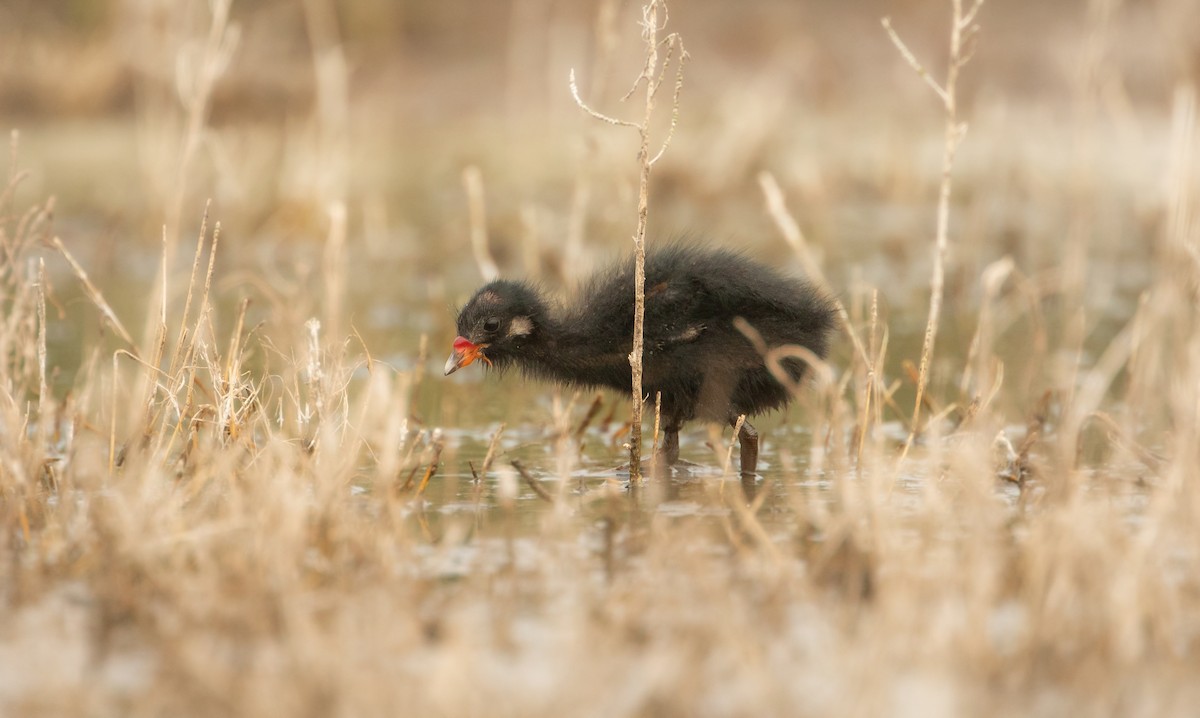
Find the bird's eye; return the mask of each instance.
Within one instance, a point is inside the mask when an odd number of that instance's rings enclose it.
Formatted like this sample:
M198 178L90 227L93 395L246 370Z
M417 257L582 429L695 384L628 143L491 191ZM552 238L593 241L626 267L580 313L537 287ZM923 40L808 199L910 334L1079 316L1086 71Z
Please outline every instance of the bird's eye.
M493 332L499 330L500 323L498 319L494 318L490 318L485 321L484 326L484 330L489 332Z

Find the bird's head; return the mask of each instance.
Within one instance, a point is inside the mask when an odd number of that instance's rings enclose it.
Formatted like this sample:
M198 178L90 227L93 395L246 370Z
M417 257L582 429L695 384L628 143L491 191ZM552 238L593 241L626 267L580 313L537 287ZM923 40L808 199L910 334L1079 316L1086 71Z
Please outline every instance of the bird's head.
M453 350L445 366L446 376L478 359L489 365L503 366L519 356L521 347L535 335L545 310L536 290L525 284L498 279L482 287L458 313L457 322L458 335L453 343Z

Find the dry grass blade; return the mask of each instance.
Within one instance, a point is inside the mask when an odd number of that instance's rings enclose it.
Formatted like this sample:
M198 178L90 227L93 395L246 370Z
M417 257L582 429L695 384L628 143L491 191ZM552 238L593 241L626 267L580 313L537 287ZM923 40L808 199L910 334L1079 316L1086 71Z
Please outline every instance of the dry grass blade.
M485 481L492 464L499 450L500 442L506 427L502 422L496 430L491 436L485 456L478 473L475 474L476 483L473 493L474 504L478 505L482 500L485 487Z
M187 287L180 327L170 365L169 373L174 374L180 369L185 353L185 349L189 346L186 340L193 297L208 230L209 213L211 206L211 199L205 206L197 239L195 253ZM166 297L167 276L165 266L163 270L163 297ZM164 248L164 262L167 253Z
M1088 417L1104 426L1110 439L1119 444L1149 468L1155 471L1161 471L1169 462L1168 458L1147 448L1129 436L1116 420L1106 412L1096 411ZM1029 449L1025 449L1022 454L1027 455Z
M167 230L165 224L162 229L161 240L160 272L161 284L159 320L155 329L156 338L149 364L156 368L161 367L168 341L167 316L169 279L167 254L168 248ZM152 412L156 394L159 389L157 381L148 372L145 376L146 386L143 403L146 413L143 439L149 443L154 428L159 422Z
M820 385L829 385L834 383L836 376L834 370L827 362L807 348L799 345L786 345L769 348L759 331L743 318L739 317L734 320L734 327L745 336L760 355L774 378L795 396L802 394L803 387L791 377L783 366L782 361L787 358L798 358L806 363Z
M45 264L43 259L39 258L37 265L37 275L36 284L38 293L37 302L37 318L38 322L37 345L38 371L38 447L44 449L47 444L49 437L50 407L51 399L50 392L46 378L47 365L46 326L46 300L45 291L46 283Z
M759 176L759 183L767 203L768 213L800 260L808 277L824 289L828 290L829 285L824 273L810 251L797 221L787 207L783 193L773 175L763 171ZM841 327L850 340L859 359L866 365L871 365L870 358L860 338L854 328L847 309L840 299L834 297L833 302Z
M55 236L51 240L52 245L64 256L84 288L90 300L101 312L109 324L135 354L137 350L135 342L101 292L92 282L87 273L66 248L59 237Z
M732 463L733 452L738 443L742 428L746 420L745 414L738 416L734 425L731 439L729 443L722 462L722 470L721 495L724 495L724 487L725 481L729 476Z
M576 440L580 439L598 415L603 406L603 396L597 392L590 404L588 409L572 434Z
M819 264L813 256L799 224L787 207L783 192L773 174L764 170L758 174L759 185L763 193L769 214L785 239L799 258L808 277L817 282L824 288L828 288L828 282Z
M893 28L889 17L881 18L881 23L893 43L907 63L929 86L942 101L947 108L951 107L953 103L950 92L941 86L932 76L929 72L917 59Z
M637 123L608 116L593 109L581 98L576 81L574 68L569 71L568 83L570 91L575 102L579 108L595 119L612 125L636 128L640 129L641 126Z
M535 493L540 498L545 502L553 504L554 500L553 496L532 476L520 461L514 459L510 463L526 483Z
M669 126L666 134L658 151L649 161L650 166L655 165L664 155L669 147L677 128L680 112L680 99L683 87L684 64L690 57L683 46L682 40L679 35L673 33L663 40L667 47L666 56L662 63L660 77L654 85L655 93L661 84L672 59L672 55L678 47L679 54L676 63L676 74L672 96L672 108Z
M444 446L444 442L440 431L435 431L432 438L432 454L429 462L416 491L416 497L423 496L425 491L428 486L431 479L436 473Z
M654 427L652 437L652 475L657 474L659 456L658 451L661 423L661 417L662 395L661 391L656 393L655 398Z
M218 394L221 405L222 424L230 438L236 440L241 433L241 423L238 411L235 406L242 393L244 388L241 381L241 340L246 313L251 301L246 298L240 302L234 330L231 336L225 364L220 375Z
M214 228L198 313L190 335L186 333L188 317L186 311L182 321L180 336L181 342L186 338L185 348L181 351L176 347L176 355L180 363L176 366L173 359L171 374L185 392L183 407L170 437L166 443L166 451L170 452L179 436L184 432L187 423L192 419L191 415L195 404L196 376L199 358L197 354L199 337L207 324L210 337L215 337L211 327L209 298L211 289L216 257L219 246L221 227L219 221ZM198 246L196 260L189 285L188 298L185 302L185 309L190 304L194 284L196 280L195 271L198 266L203 240L203 233Z

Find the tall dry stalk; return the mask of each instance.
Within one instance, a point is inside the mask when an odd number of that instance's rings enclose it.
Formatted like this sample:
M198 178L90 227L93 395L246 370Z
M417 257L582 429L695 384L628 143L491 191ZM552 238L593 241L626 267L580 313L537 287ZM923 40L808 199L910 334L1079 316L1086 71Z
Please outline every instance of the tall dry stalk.
M573 69L569 78L572 95L579 107L593 117L610 124L635 128L639 134L639 191L636 228L634 236L635 286L635 305L633 343L629 358L632 376L632 400L631 433L629 442L631 483L636 485L641 479L642 410L644 399L642 385L643 333L645 292L645 240L648 221L648 192L651 170L668 148L678 121L683 65L688 57L679 34L672 33L663 38L659 37L669 18L665 0L651 0L643 9L642 36L646 49L646 58L641 72L623 100L631 97L640 85L645 82L643 117L640 123L614 118L593 110L580 97ZM678 54L670 126L659 150L652 158L649 153L650 127L658 93L676 51ZM660 47L665 47L664 58L659 62Z
M166 211L168 247L173 250L178 241L188 184L193 175L195 158L202 147L213 95L218 81L229 67L240 39L240 26L230 21L231 0L214 0L209 3L210 19L208 30L201 43L198 58L181 51L176 60L178 67L177 88L184 112L184 132L180 139L179 160Z
M964 13L963 0L952 0L952 16L948 65L944 84L940 85L919 62L892 27L889 18L883 18L882 23L890 38L906 61L930 87L942 102L944 117L944 142L937 214L934 258L928 319L924 335L916 394L910 431L901 455L901 461L906 456L920 430L920 416L928 381L930 366L935 345L944 294L945 272L953 166L959 146L966 132L966 124L958 121L957 84L960 71L970 59L973 51L973 40L977 37L978 26L973 23L984 0L974 0L968 10Z

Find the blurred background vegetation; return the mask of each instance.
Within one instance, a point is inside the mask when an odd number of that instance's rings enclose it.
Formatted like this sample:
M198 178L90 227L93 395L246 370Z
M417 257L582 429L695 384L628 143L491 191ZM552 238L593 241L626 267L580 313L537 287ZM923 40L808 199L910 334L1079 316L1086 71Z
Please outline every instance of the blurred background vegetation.
M601 7L613 7L614 52L597 105L611 110L640 63L635 23L639 9L629 2L566 2L551 0L400 2L373 0L243 0L231 5L239 37L231 61L213 88L205 160L210 176L191 181L189 209L213 196L226 226L252 233L309 198L290 153L304 138L319 111L314 49L326 32L344 54L350 188L359 201L381 199L396 223L437 224L460 216L457 174L465 163L480 163L502 219L524 200L553 204L571 189L584 121L567 92L566 70L576 67L586 90L593 74ZM670 156L657 190L666 200L682 187L735 200L756 197L753 173L763 167L779 173L786 188L888 200L901 191L923 197L926 188L893 175L921 172L923 156L905 143L938 144L938 108L883 36L878 19L889 15L917 54L940 74L948 14L942 3L914 0L686 1L675 6L671 27L683 35L693 59L683 100L683 149ZM154 142L180 97L209 25L208 2L159 0L8 0L0 5L0 119L23 132L24 158L40 191L58 194L64 213L84 212L146 231L146 241L157 241L159 166L177 158ZM1054 147L1053 128L1069 132L1090 112L1095 122L1138 123L1144 113L1166 119L1174 86L1200 80L1200 15L1183 0L1146 2L1026 0L989 4L981 18L985 28L972 69L963 76L964 114L974 124L1005 124L1008 132L971 142L967 153L995 162L1039 138ZM744 222L722 205L692 204L696 225L729 230ZM628 150L632 139L600 136ZM659 216L660 228L687 223ZM901 167L881 167L881 155Z
M318 312L321 258L335 201L348 210L346 313L378 353L401 365L411 362L423 333L440 348L449 337L449 309L479 281L469 249L463 168L479 166L484 182L490 248L504 273L560 284L629 246L636 189L634 133L597 125L573 104L566 80L573 67L589 104L611 114L637 115L618 101L641 66L637 4L615 0L388 2L377 0L242 0L234 3L213 65L210 2L156 0L8 0L0 5L0 126L21 130L17 166L31 171L20 191L29 200L55 195L59 232L127 312L141 313L154 275L164 225L183 270L207 199L227 238L220 260L226 306L247 294L293 323ZM915 357L910 345L923 326L942 137L939 104L890 44L878 21L885 15L936 76L944 66L948 13L944 3L915 0L754 0L684 0L673 5L669 28L682 34L689 52L678 134L652 181L650 240L692 232L789 266L796 262L765 211L757 174L773 173L837 289L849 301L878 288L901 357ZM971 126L957 169L953 250L948 268L948 337L967 338L978 306L978 276L989 263L1007 255L1029 276L1058 271L1071 250L1093 259L1080 283L1100 324L1099 347L1128 316L1149 275L1145 261L1160 243L1173 92L1200 79L1200 15L1189 0L1021 1L988 3L973 61L961 79L961 115ZM563 262L563 246L575 214L583 215L585 262ZM60 336L58 353L70 357L79 342ZM195 99L209 68L212 92Z

